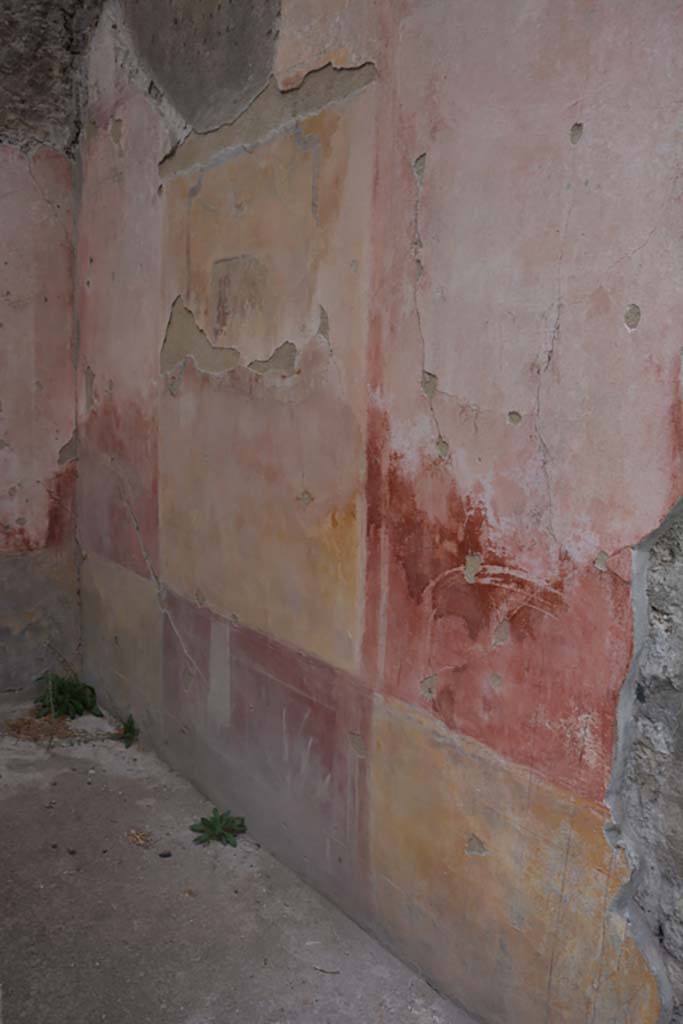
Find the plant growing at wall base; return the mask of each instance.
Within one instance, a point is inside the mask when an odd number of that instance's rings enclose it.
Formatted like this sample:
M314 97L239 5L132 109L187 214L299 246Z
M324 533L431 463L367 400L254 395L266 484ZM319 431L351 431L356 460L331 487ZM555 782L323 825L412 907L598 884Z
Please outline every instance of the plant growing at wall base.
M135 722L133 715L129 714L126 720L122 724L115 738L123 742L126 748L129 748L137 739L139 735L139 730Z
M207 844L212 841L218 841L223 845L237 846L237 836L246 832L246 826L244 817L232 816L229 810L221 814L215 807L210 817L202 817L200 821L191 825L190 829L197 834L194 840L195 844Z
M67 716L71 719L88 713L101 717L102 713L97 705L96 694L93 687L80 681L76 675L63 676L53 672L44 672L36 681L43 685L43 690L35 701L37 707L36 718L41 718L49 714L58 717Z

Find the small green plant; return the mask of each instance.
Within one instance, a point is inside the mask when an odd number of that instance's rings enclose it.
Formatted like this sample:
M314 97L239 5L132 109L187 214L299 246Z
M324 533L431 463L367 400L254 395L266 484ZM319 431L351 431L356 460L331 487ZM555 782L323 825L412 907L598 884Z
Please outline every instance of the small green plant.
M80 681L75 675L63 676L53 672L46 672L36 680L45 687L34 703L37 705L36 718L41 718L51 714L55 717L67 716L71 719L88 713L101 717L102 713L97 705L96 694L93 687Z
M215 807L210 817L202 817L199 822L193 824L189 827L193 832L198 833L194 840L194 844L207 844L213 840L225 845L237 846L237 836L246 832L246 826L244 817L232 817L229 810L221 814Z
M126 720L121 723L121 727L116 737L123 742L126 748L129 748L137 739L139 735L139 731L132 714L129 714Z

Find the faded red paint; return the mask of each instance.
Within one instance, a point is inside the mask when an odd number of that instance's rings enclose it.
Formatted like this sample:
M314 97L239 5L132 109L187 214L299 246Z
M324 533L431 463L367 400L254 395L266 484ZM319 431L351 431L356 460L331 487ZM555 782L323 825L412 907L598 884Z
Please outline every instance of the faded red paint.
M45 486L48 497L47 520L44 532L40 534L32 533L24 525L16 526L0 523L0 546L5 553L23 553L61 545L74 535L74 500L77 475L77 466L75 462L71 462L56 472L52 478Z
M177 761L186 745L189 758L184 770L211 792L224 782L214 768L218 762L238 799L250 806L250 826L283 858L327 890L340 893L362 918L369 906L368 869L367 757L371 746L371 697L352 676L317 659L244 627L228 624L224 618L165 589L161 600L165 609L163 644L163 705L167 737ZM203 776L205 755L210 774Z
M50 500L48 515L46 546L58 546L74 535L75 519L75 496L78 473L77 463L73 460L56 473L47 488Z
M149 575L151 565L156 573L158 569L158 476L156 402L151 399L149 412L131 400L117 400L113 394L106 394L93 409L83 424L80 452L81 473L80 477L81 513L79 527L84 546L144 576Z
M368 607L384 604L386 611L383 625L378 612L369 616L365 647L367 671L389 695L429 707L448 726L480 740L504 756L531 767L549 779L597 800L602 797L610 771L616 700L629 663L631 647L630 589L616 573L574 564L566 555L561 557L553 578L534 579L493 536L483 503L458 495L449 467L437 459L423 458L417 477L405 471L402 457L389 449L385 418L375 415L368 451ZM438 518L417 496L425 495L445 513ZM424 698L420 684L427 678L431 699Z

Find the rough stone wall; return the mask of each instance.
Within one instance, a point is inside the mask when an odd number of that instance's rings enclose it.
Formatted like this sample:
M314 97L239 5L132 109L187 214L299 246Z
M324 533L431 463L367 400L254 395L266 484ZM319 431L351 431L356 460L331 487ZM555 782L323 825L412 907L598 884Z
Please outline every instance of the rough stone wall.
M3 41L0 62L0 142L8 142L26 148L45 144L62 151L75 152L80 128L80 66L90 33L96 21L102 0L4 0L0 9L0 37Z
M671 991L629 883L635 847L616 833L606 801L617 722L617 702L633 653L631 548L660 522L682 489L683 455L680 425L680 165L683 143L676 120L683 67L683 22L678 3L607 3L286 0L227 26L254 66L244 88L217 68L203 5L181 5L162 23L141 7L108 5L91 47L78 245L79 534L83 550L84 667L89 678L118 713L132 711L165 756L219 801L244 808L254 833L488 1024L654 1024L669 1010ZM187 67L181 59L184 18L188 28Z
M640 918L643 940L668 976L670 986L666 1001L673 1000L673 1023L683 1022L683 710L681 695L683 687L683 514L680 504L657 532L639 547L636 554L637 573L634 580L637 632L633 666L623 693L620 709L620 742L610 800L615 820L614 840L625 845L634 869L633 879L625 896L633 914Z

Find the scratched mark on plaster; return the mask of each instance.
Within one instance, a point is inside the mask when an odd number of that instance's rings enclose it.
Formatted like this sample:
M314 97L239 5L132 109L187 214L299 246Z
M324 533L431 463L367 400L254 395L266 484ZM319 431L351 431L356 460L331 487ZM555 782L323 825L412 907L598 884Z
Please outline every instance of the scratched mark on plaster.
M413 162L412 168L416 183L416 194L413 217L413 239L411 248L415 267L413 283L413 302L422 355L422 371L420 385L423 393L427 399L430 413L437 436L435 445L439 458L444 461L448 459L450 454L450 445L441 430L434 405L434 401L438 388L438 376L426 370L426 343L422 323L419 301L419 283L424 271L422 256L423 245L420 231L419 218L423 182L427 160L427 153L421 153Z
M212 268L211 286L213 317L213 335L217 343L230 345L231 335L241 329L246 333L261 333L264 327L263 319L268 285L268 275L266 266L261 260L249 253L215 261Z
M369 62L354 68L335 68L330 64L308 73L296 88L281 92L273 80L268 86L241 115L231 122L213 131L205 133L191 133L178 148L161 162L160 169L162 176L183 172L194 166L209 166L227 152L236 149L242 151L264 140L277 131L288 128L296 121L316 113L333 103L341 101L366 87L376 79L375 65Z
M85 372L85 392L86 410L88 413L93 409L95 400L95 374L90 365L86 365Z

